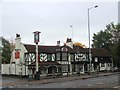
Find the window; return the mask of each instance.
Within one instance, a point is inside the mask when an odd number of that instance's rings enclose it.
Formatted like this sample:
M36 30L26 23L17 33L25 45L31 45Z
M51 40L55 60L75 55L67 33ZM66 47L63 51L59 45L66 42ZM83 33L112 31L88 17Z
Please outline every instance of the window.
M55 61L55 54L51 54L52 61Z
M79 61L79 54L75 54L75 61Z
M86 54L82 54L81 52L80 57L81 62L82 61L86 61L87 59L87 58Z
M108 63L107 66L110 66L110 63Z
M47 54L47 61L52 61L52 55L51 54Z
M77 70L77 66L79 65L75 65L75 73Z
M68 72L68 65L62 65L62 72Z
M58 60L59 62L60 58L60 53L59 51L56 55L56 60Z
M75 72L75 64L72 64L72 71Z
M89 61L89 54L86 54L86 61Z
M66 52L62 52L62 60L67 60L67 53Z
M70 54L71 58L70 56L72 63L74 60L74 54Z
M101 63L101 67L105 67L105 64L103 63Z

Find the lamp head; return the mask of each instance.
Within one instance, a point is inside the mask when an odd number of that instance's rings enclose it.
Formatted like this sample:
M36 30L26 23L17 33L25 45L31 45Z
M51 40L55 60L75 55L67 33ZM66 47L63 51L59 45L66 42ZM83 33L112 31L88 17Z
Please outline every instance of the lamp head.
M99 6L97 5L93 7L97 8Z

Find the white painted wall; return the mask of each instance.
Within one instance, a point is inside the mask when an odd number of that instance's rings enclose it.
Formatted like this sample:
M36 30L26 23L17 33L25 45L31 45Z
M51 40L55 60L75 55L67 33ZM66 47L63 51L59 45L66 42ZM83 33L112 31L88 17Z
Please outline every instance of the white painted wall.
M21 71L22 66L18 64L17 66L16 64L16 75L22 75L22 69Z
M10 75L10 74L13 75L22 75L23 76L28 75L28 67L25 68L25 65L19 66L21 65L15 64L2 64L1 67L2 67L1 74L5 74ZM25 70L26 68L26 72Z
M15 75L16 73L16 64L10 64L10 74L11 74Z
M1 67L1 74L10 74L10 67L9 69L10 65L11 64L2 64Z
M19 49L17 46L17 49L16 46L12 53L10 63L16 62L14 63L18 64L22 64L20 63L25 64L24 55L24 53L28 52L27 51L22 43L21 43L19 47ZM19 59L15 59L15 50L18 49L20 53L20 58Z
M25 65L22 64L25 64L24 53L28 52L27 51L24 46L21 42L21 38L20 37L16 37L15 42L15 48L12 53L11 57L10 64L2 64L2 72L1 70L2 74L7 74L20 75L22 74L25 75ZM15 54L16 50L19 50L20 54L20 58L18 59L15 58ZM26 70L26 74L27 72L29 70Z
M24 67L26 66L24 64L22 67L22 75L24 76L29 74L28 70L28 66ZM25 69L26 69L26 70L25 71Z
M24 53L28 52L27 51L23 44L21 42L21 38L20 37L16 37L15 42L15 48L12 53L10 64L11 64L12 64L11 68L11 70L12 74L19 75L25 75L25 65L22 64L25 64ZM20 54L20 58L18 59L15 58L15 54L16 50L19 50ZM13 64L11 63L15 62L15 64ZM27 73L27 70L26 71Z

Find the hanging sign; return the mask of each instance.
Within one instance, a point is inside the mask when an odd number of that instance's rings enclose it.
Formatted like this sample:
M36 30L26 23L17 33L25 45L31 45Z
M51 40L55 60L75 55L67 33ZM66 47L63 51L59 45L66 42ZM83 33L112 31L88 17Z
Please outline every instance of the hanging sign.
M32 33L34 33L34 43L38 44L39 40L39 33L42 33L38 31Z

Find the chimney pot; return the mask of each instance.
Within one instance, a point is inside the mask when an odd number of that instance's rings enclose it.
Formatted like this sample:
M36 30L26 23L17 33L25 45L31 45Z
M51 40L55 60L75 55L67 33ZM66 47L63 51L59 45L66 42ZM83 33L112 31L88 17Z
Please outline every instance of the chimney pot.
M66 44L68 42L72 42L71 38L67 38Z
M20 37L20 34L16 34L16 37Z
M57 41L57 46L60 46L60 41Z

